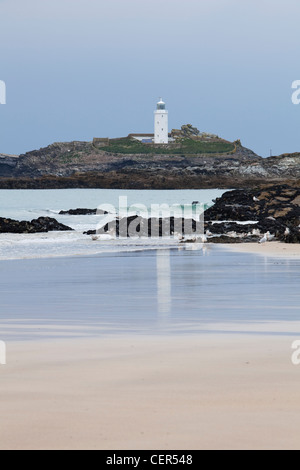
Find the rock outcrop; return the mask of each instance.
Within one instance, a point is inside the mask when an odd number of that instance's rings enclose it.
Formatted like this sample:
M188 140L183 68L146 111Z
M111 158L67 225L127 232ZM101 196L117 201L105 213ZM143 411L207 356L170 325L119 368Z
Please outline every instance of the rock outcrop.
M136 215L136 216L125 217L121 219L117 219L104 225L99 231L93 230L83 233L89 235L103 234L110 233L117 237L155 237L172 236L178 233L184 235L191 235L196 233L197 227L196 221L191 219L177 218L172 217L168 218L152 218L146 219Z
M195 127L194 128L191 124L182 125L180 130L174 129L171 132L171 136L174 138L188 138L198 136L200 135L200 131Z
M18 162L18 156L14 155L0 154L0 177L8 177L13 175Z
M0 218L0 233L16 233L20 234L25 233L41 233L53 231L71 231L71 228L60 223L55 219L47 217L42 217L32 220L31 222L27 221L22 221L20 222L12 219Z
M293 187L285 185L276 185L257 190L239 190L226 192L222 197L217 199L215 205L208 209L205 213L205 227L208 234L209 232L209 241L215 241L218 236L233 238L242 241L248 241L259 240L266 235L266 241L274 239L288 243L300 243L300 189L297 187Z
M146 219L136 215L112 221L103 226L99 231L93 230L84 233L88 235L105 234L109 233L114 236L129 237L135 236L146 237L160 237L178 235L179 239L189 236L195 236L191 241L202 240L206 237L207 241L213 243L233 243L252 242L277 240L287 243L300 243L300 189L284 185L277 185L258 190L238 190L225 192L222 197L217 199L214 206L205 211L204 233L200 232L201 224L197 224L195 220L179 218L154 218Z
M104 214L102 215L109 214L107 213L109 212L98 209L91 209L80 208L76 209L72 209L65 211L66 210L61 210L59 213L59 215L94 215L98 214L99 215Z

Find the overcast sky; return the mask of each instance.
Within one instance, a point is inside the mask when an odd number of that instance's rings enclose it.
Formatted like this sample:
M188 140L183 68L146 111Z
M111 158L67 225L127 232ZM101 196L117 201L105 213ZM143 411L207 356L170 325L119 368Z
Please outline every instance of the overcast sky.
M300 11L300 0L69 0L0 0L0 79L7 83L7 105L0 105L0 153L20 153L45 146L55 141L90 140L94 137L118 137L133 132L153 132L153 110L160 95L166 101L169 114L170 128L177 128L189 122L203 131L215 133L229 140L241 139L242 143L263 156L268 156L272 147L273 154L300 151L300 106L291 104L292 82L300 79L299 51L300 47L299 23Z

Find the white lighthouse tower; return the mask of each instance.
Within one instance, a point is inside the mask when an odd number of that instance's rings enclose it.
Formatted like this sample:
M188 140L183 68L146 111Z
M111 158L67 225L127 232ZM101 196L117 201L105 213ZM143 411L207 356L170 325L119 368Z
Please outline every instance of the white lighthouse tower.
M155 121L154 126L154 143L157 144L168 144L168 111L164 108L166 108L165 102L162 101L161 97L160 100L157 104L157 108L154 112Z

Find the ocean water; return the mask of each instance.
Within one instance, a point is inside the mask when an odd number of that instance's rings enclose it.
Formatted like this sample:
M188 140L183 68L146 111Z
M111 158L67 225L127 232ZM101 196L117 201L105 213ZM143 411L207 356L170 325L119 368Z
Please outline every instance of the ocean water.
M97 254L109 252L130 251L160 247L170 247L178 244L178 240L117 240L103 239L95 242L90 236L82 235L84 231L96 229L102 217L95 215L79 216L59 215L59 211L80 208L94 209L103 205L108 205L120 216L135 214L137 210L143 206L149 216L158 214L151 212L152 206L166 204L173 207L175 215L182 216L182 207L187 218L193 215L193 202L198 201L203 204L211 205L213 200L223 194L222 190L143 191L127 190L71 189L67 190L0 190L0 216L17 220L31 220L42 216L47 217L53 217L62 223L72 228L74 232L58 232L39 234L0 234L0 260L8 259L41 258L57 256L68 256Z
M192 201L210 204L223 191L122 191L100 190L53 190L49 191L0 191L0 216L21 220L29 220L42 216L52 216L75 230L71 232L36 234L0 234L0 339L5 341L96 336L127 333L136 334L186 334L218 332L234 332L300 335L300 259L279 259L230 251L224 247L196 244L180 244L178 240L92 240L92 237L83 235L84 230L96 228L99 216L60 216L58 211L79 208L95 208L101 204L110 204L118 208L119 196L127 197L129 213L133 213L139 203L149 209L152 204L175 204L181 216L181 206L186 205L186 216L192 214Z

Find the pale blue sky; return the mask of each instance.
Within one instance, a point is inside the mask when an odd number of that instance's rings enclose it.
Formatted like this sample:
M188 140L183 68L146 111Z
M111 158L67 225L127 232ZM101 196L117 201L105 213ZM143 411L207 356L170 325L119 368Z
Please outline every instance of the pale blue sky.
M272 147L274 154L300 151L300 107L291 103L292 81L300 79L299 51L300 47L299 23L300 11L300 0L45 0L0 0L0 79L7 83L7 105L0 105L0 153L20 153L45 146L55 141L90 140L95 136L122 137L131 132L153 132L153 109L159 96L163 96L169 111L170 128L175 128L190 122L201 130L216 133L230 140L241 139L242 143L265 157Z

